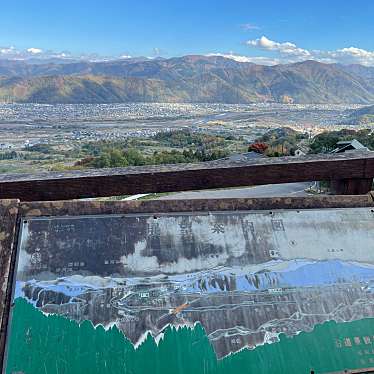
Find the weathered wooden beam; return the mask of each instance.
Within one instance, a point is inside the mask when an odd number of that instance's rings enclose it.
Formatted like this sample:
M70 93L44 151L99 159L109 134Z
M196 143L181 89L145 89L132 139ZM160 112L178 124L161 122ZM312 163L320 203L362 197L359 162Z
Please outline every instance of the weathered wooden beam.
M10 308L12 289L12 281L16 259L16 226L18 214L18 200L0 200L0 368L3 367L5 349Z
M354 179L350 178L351 179L347 179L331 180L331 193L338 195L353 195L366 194L371 190L373 182L373 178L358 178Z
M93 169L81 171L53 172L39 174L7 175L0 176L0 198L16 198L26 201L60 200L144 193L168 192L256 185L295 182L327 180L358 179L372 179L374 175L374 152L357 152L342 154L306 156L301 158L290 157L258 159L249 161L230 162L226 161L218 161L195 164L183 164L105 169Z
M235 211L289 209L311 209L346 208L374 207L374 200L371 194L364 195L345 196L323 195L317 195L298 197L277 197L255 198L234 198L212 199L169 200L111 201L73 200L69 201L27 202L20 203L19 208L19 213L21 217L59 216L89 215L106 214L120 214L149 213L157 215L166 213L228 211Z

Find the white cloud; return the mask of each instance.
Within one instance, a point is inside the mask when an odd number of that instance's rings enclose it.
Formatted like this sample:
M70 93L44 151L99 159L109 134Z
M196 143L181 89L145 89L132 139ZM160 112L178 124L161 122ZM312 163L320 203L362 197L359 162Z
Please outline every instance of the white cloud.
M127 53L116 56L101 56L97 54L73 54L68 51L62 51L58 52L49 50L44 50L40 48L31 47L24 50L18 49L13 46L0 46L0 59L19 60L27 60L36 58L41 60L58 59L67 61L108 61L122 59L127 59L132 57Z
M346 64L355 64L353 63L360 64L370 66L374 66L374 51L369 51L362 49L354 47L347 47L349 48L344 48L333 51L327 52L327 56L332 59Z
M252 49L260 51L257 55L251 56L239 55L233 52L221 53L212 53L207 55L222 56L240 62L248 62L265 65L272 65L284 63L292 63L307 60L314 60L325 63L359 64L367 66L374 66L374 52L353 46L340 48L341 49L323 51L318 49L310 50L302 48L290 41L274 41L265 36L251 40L247 40L244 44ZM121 59L129 59L133 57L127 52L115 56L104 56L96 54L73 54L68 51L58 51L44 50L40 48L32 47L25 49L18 49L13 46L0 46L0 59L17 60L27 60L31 59L50 60L60 59L66 62L73 61L111 61ZM153 51L153 56L148 58L153 59L161 55L165 55L166 52L155 47ZM253 24L246 24L246 27L250 28Z
M278 52L282 55L295 56L293 57L299 58L306 59L310 57L311 55L309 51L298 47L293 43L289 42L284 42L282 43L273 41L264 36L260 37L262 38L247 41L246 44L250 46L265 50Z
M36 48L28 48L27 51L28 52L32 54L41 54L43 52L42 49Z
M8 55L14 53L15 49L15 47L11 46L9 47L0 47L0 55Z
M246 56L235 54L232 52L228 53L212 53L205 55L208 56L217 56L226 58L234 60L238 62L246 62L259 64L266 65L275 65L280 63L280 60L276 58L261 57L261 56L256 57Z
M157 47L154 47L152 51L155 56L159 56L161 53L161 49Z
M374 51L369 51L355 47L349 47L330 51L314 50L309 50L298 47L297 45L291 42L279 42L268 39L265 35L260 38L246 41L245 44L253 48L272 53L280 63L290 63L299 61L303 61L308 59L326 63L358 64L369 66L374 66Z
M152 55L156 57L160 57L163 56L168 55L168 52L165 50L161 48L155 47L152 50Z
M13 46L8 46L6 47L0 47L0 58L10 59L11 60L25 60L29 58L33 58L37 57L39 58L50 57L55 54L55 53L48 51L46 52L39 48L31 47L27 49L23 50L18 49Z
M250 23L244 23L246 24L241 24L240 27L245 31L259 30L260 28L260 27L254 24Z

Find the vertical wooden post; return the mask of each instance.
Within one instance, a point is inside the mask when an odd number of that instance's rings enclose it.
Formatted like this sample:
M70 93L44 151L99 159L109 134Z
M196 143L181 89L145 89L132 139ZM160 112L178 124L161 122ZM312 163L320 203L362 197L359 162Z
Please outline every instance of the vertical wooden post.
M354 195L367 194L371 190L373 182L373 178L353 178L351 179L346 179L332 180L330 187L332 194L341 195Z

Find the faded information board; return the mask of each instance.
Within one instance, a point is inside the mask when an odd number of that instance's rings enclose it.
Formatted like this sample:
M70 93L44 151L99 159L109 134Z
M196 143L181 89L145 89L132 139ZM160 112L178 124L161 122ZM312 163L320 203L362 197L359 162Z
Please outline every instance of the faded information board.
M327 373L374 366L374 214L370 208L292 211L252 212L243 211L202 213L109 215L29 218L21 223L5 372L30 374L105 373L148 374L269 373Z

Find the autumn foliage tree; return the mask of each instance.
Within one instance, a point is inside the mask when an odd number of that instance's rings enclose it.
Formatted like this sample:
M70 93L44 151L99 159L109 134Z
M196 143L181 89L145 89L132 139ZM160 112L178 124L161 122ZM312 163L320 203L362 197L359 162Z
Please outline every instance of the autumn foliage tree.
M258 153L264 154L268 147L269 146L265 143L261 142L256 142L251 144L250 144L248 148L248 151L252 151Z

